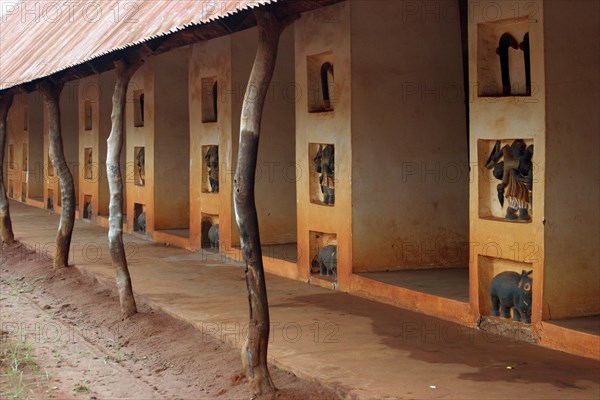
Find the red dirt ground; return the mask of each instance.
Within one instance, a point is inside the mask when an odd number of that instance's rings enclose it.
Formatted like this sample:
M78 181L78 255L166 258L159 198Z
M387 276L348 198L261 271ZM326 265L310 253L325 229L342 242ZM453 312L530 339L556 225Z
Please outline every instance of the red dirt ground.
M251 395L242 369L239 350L202 333L189 324L178 320L138 300L139 313L126 321L121 319L117 293L115 289L103 286L93 277L83 274L74 267L54 272L49 261L40 260L34 253L17 244L12 246L3 245L0 263L1 281L0 285L2 336L14 340L21 338L31 344L36 357L36 363L47 377L45 381L35 383L36 389L30 392L32 398L42 397L60 399L81 398L88 399L123 398L140 399L161 398L184 399L249 399ZM278 389L277 399L336 399L344 397L344 393L336 393L314 382L307 382L286 371L270 366L271 375Z

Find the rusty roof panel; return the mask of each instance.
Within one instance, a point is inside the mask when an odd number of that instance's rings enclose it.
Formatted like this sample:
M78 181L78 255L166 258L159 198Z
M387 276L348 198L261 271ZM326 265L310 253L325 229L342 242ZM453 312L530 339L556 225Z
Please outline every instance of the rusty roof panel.
M210 0L205 1L193 0L61 0L53 1L24 0L3 2L4 15L0 16L0 90L45 77L117 50L122 49L193 26L224 18L240 11L279 1L277 0Z

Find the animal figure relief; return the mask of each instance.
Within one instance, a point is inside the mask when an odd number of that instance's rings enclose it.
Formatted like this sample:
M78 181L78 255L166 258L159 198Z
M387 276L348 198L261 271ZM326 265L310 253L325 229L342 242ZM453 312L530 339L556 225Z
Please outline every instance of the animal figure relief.
M138 183L143 186L145 185L145 148L141 147L136 156L136 165L138 172L139 180L138 178Z
M208 149L204 158L207 166L208 175L211 193L219 193L219 167L218 146L208 146Z
M92 203L90 202L84 206L83 214L83 218L86 219L91 219L92 217L93 208L92 207Z
M491 284L491 316L501 316L504 318L510 318L510 311L512 307L513 319L516 321L523 321L527 323L531 323L532 289L532 279L530 276L533 271L527 271L523 270L521 274L511 271L502 272L493 278Z
M138 215L137 220L138 227L138 231L141 232L145 233L146 231L146 215L144 210L143 212Z
M529 221L531 218L528 210L532 203L533 165L532 161L533 151L533 145L527 146L523 140L517 139L510 146L506 145L502 147L500 141L497 141L486 163L486 168L493 169L493 176L502 181L497 186L498 198L501 206L504 206L504 198L508 199L508 205L505 218L511 220Z
M334 276L332 277L337 278L337 245L327 245L320 249L319 253L313 260L311 264L311 273L319 273L322 275Z
M320 145L314 159L314 164L316 172L320 174L319 181L324 200L322 201L327 205L334 205L335 201L335 170L334 145L328 145L324 146Z
M219 224L213 224L210 228L208 232L208 236L210 241L211 247L211 248L216 249L220 248L219 247Z

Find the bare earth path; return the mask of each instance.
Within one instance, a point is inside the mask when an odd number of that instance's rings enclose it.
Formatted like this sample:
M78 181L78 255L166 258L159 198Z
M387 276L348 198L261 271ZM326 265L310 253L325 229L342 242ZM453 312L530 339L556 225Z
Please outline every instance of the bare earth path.
M117 292L102 285L94 277L82 275L75 267L54 273L48 260L38 259L34 253L20 245L3 248L0 273L0 320L3 340L29 344L33 350L35 362L42 373L36 374L34 381L28 380L19 398L92 399L151 399L155 398L184 399L249 399L250 395L242 371L239 351L203 333L190 325L152 308L142 302L139 313L129 321L120 320ZM315 383L308 383L287 372L271 366L273 376L281 390L277 397L281 399L337 399L337 395ZM9 398L10 393L5 393L2 398Z
M117 301L110 289L115 288L115 273L110 261L105 228L77 220L72 244L73 268L58 275L51 274L50 267L58 216L42 210L11 201L11 212L16 238L27 244L11 256L5 252L0 272L17 296L38 303L40 316L50 315L81 333L100 353L99 360L111 365L99 382L88 378L89 372L55 386L66 395L91 396L103 399L123 392L136 399L146 398L143 392L151 388L153 398L225 399L248 398L247 385L241 378L240 350L248 319L246 288L241 264L207 252L191 252L131 235L125 235L134 291L142 312L128 323L119 320ZM272 369L273 378L282 398L314 399L342 397L348 399L410 399L503 400L517 398L523 400L596 400L600 398L600 362L524 343L519 337L503 338L474 326L464 326L395 307L269 274L267 278L272 323L269 362L295 375ZM132 374L138 387L133 384L112 386L111 377ZM51 378L66 379L61 367L50 374ZM88 370L89 358L79 363L78 374ZM335 394L307 382L316 382L335 390ZM20 321L21 313L17 310L11 318ZM19 289L21 275L28 287ZM37 249L37 254L27 253L26 248Z

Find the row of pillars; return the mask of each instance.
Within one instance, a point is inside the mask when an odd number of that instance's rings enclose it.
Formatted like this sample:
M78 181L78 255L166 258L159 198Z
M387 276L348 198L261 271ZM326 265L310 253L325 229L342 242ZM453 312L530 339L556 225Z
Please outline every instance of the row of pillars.
M248 336L242 350L242 363L255 398L274 398L276 390L267 368L267 352L270 324L265 280L254 195L254 180L263 107L271 80L277 56L277 48L282 31L298 17L297 15L280 20L272 11L263 8L254 12L258 26L259 42L256 59L251 73L242 108L238 162L234 183L234 197L236 218L240 232L242 251L246 264L245 271L250 311ZM116 272L116 280L123 317L129 317L137 312L132 286L122 239L123 213L123 180L119 163L123 144L125 104L129 80L152 52L143 45L140 50L114 62L116 73L116 82L112 99L111 130L107 143L107 157L106 166L110 194L108 239L112 262ZM74 224L76 203L73 177L65 159L61 132L59 98L65 81L45 78L35 86L42 96L48 112L49 155L58 177L61 189L62 209L56 239L56 253L53 260L54 270L68 267L69 251ZM7 134L7 117L16 89L11 89L0 92L0 217L2 241L8 245L15 243L4 180L4 159Z

